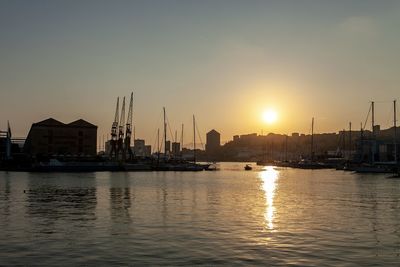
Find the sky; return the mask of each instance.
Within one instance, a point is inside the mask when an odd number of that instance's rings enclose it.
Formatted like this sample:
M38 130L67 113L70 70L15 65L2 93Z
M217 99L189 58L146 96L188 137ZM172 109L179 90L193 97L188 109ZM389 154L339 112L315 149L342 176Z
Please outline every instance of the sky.
M371 100L376 101L376 122L385 128L392 124L392 101L400 96L400 52L400 1L302 0L284 1L229 0L177 1L170 0L122 1L56 0L42 1L0 0L0 129L5 129L9 119L15 137L25 137L32 123L51 117L67 123L82 118L98 126L98 136L109 134L114 117L116 98L134 94L134 121L137 138L144 138L150 144L155 142L157 128L162 127L162 108L165 106L172 133L185 125L184 141L188 144L192 137L192 115L195 114L198 127L204 142L206 132L212 129L219 131L223 142L230 140L236 134L271 132L285 134L295 132L310 133L311 117L315 117L315 132L336 132L346 127L351 120L355 129L365 120ZM278 114L278 120L272 124L263 123L262 112L273 108Z

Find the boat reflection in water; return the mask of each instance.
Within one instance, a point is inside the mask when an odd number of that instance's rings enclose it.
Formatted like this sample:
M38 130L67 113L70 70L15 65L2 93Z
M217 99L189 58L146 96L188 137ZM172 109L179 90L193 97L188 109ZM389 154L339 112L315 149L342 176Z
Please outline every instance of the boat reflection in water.
M267 166L259 173L259 177L262 181L261 189L264 191L266 203L266 208L264 216L265 217L266 227L271 230L273 230L274 226L273 224L274 218L275 209L274 204L274 200L276 187L276 183L279 177L279 171L278 171L272 166Z

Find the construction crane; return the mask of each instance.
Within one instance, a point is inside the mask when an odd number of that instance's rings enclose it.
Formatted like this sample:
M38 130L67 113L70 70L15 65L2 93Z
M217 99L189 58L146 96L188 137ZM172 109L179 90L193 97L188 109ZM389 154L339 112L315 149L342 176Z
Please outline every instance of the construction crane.
M111 144L110 157L112 158L116 158L117 156L117 144L118 136L117 129L118 131L119 112L119 98L118 96L117 101L115 115L114 121L112 125L111 131L111 135L110 146Z
M124 160L127 155L129 156L129 160L133 158L133 155L131 147L131 138L132 130L133 110L133 93L132 91L131 95L128 112L128 115L127 119L125 133L124 152Z
M118 144L117 142L117 154L120 158L121 155L123 159L125 158L124 155L124 136L125 118L125 98L124 96L123 100L121 112L121 115L119 123Z

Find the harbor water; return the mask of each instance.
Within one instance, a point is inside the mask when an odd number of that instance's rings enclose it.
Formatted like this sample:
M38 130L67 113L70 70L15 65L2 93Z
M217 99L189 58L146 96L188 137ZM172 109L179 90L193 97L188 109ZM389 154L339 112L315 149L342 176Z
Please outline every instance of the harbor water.
M281 266L293 265L314 266L400 266L400 179L388 179L386 175L371 175L331 170L305 170L269 167L255 167L250 171L244 171L244 163L223 163L219 172L169 172L83 173L46 173L0 172L0 266L19 265L53 266L60 265L108 266L133 265L213 265L238 266L242 265Z

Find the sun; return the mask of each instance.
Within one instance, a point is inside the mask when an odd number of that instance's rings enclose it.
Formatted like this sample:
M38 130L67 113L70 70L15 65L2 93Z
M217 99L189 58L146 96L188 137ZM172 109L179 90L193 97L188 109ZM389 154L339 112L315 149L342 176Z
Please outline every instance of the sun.
M262 118L265 123L271 124L277 121L278 117L277 112L271 109L264 111L262 115Z

